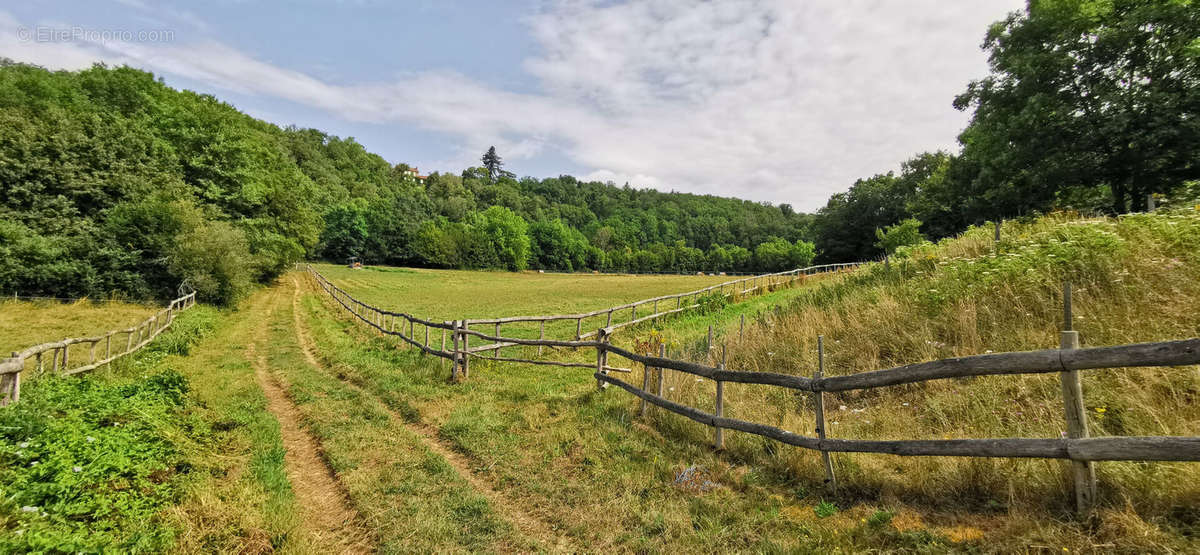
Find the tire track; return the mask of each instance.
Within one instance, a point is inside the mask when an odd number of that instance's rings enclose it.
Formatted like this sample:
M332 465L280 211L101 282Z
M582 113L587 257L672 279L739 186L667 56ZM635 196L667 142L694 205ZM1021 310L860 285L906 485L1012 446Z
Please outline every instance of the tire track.
M296 340L307 361L319 370L328 374L360 393L374 399L399 422L416 435L429 450L445 459L458 475L487 500L505 520L512 524L523 534L555 552L578 552L566 537L555 532L550 524L531 515L503 493L496 489L488 482L471 471L468 459L441 440L434 428L425 424L409 422L374 394L351 382L340 378L330 372L319 362L315 344L301 318L299 305L302 287L300 280L293 275L293 317Z
M271 373L266 358L259 350L259 345L264 345L271 314L277 309L277 292L272 292L270 307L255 306L252 310L262 313L252 339L246 346L246 356L254 368L256 378L268 401L268 409L279 423L285 454L285 469L297 501L304 531L309 535L307 539L317 550L338 553L369 553L373 551L370 532L362 525L362 519L354 509L332 470L327 465L318 444L301 426L301 416L285 390Z

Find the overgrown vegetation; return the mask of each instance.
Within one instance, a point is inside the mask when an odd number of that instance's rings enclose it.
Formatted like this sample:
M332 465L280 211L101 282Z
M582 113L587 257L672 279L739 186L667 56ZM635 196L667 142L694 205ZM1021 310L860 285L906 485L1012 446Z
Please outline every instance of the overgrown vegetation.
M156 369L156 362L170 354L183 354L212 327L211 317L186 317L145 350L104 375L73 377L40 376L26 384L20 403L0 411L0 511L0 552L31 552L160 551L172 546L174 530L165 525L164 510L181 500L194 466L191 444L205 439L205 424L192 409L187 378L171 368Z
M736 319L718 320L718 344L727 344L729 368L810 375L817 367L816 336L825 336L826 375L850 374L938 358L1056 347L1062 323L1061 291L1063 280L1074 283L1074 326L1086 347L1195 337L1200 327L1200 211L1188 210L1088 220L1069 213L1005 224L1002 240L993 244L991 226L972 228L960 237L898 249L890 265L876 264L815 289L798 291L779 311L758 317L739 342ZM1062 462L1053 461L839 454L834 456L840 498L825 500L863 512L877 504L891 513L892 528L902 530L917 517L922 527L939 527L962 543L1006 551L1034 544L1079 549L1103 543L1119 550L1194 549L1199 524L1192 509L1200 500L1200 468L1191 463L1098 462L1101 494L1099 517L1092 528L1073 520L1069 478ZM1051 375L949 380L826 396L828 433L835 438L890 439L1058 437L1066 430L1058 377ZM1085 372L1083 384L1091 435L1200 435L1195 397L1200 391L1200 375L1195 367L1117 369ZM810 432L815 416L810 398L779 388L725 384L725 415ZM824 471L816 453L781 446L746 434L725 434L729 460L750 461L796 480L810 491L821 491ZM714 393L712 383L668 372L668 397L711 411ZM674 415L656 420L659 433L698 442L710 439L710 430ZM703 326L661 330L663 342L694 346ZM877 543L846 537L856 550ZM683 356L714 362L700 349Z

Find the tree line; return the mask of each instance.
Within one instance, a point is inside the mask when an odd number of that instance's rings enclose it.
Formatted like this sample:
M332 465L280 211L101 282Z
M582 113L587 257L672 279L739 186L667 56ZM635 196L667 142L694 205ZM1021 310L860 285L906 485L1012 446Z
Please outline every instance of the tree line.
M778 270L812 260L813 246L803 241L811 216L780 206L734 199L621 187L564 176L546 179L520 178L501 169L494 149L484 160L493 167L472 167L458 174L434 173L420 180L406 164L392 165L350 138L343 139L312 129L284 128L252 118L210 95L172 89L142 70L98 66L82 71L52 71L3 59L0 74L0 292L67 297L123 295L134 298L170 298L180 286L195 288L205 300L231 304L255 283L268 281L299 260L316 257L342 261L354 256L366 262L434 267L661 272Z
M655 272L776 271L821 262L871 259L907 243L952 235L975 223L1065 208L1116 213L1144 208L1147 194L1176 195L1199 188L1200 96L1200 13L1192 0L1040 0L990 26L983 41L991 71L953 100L957 108L974 111L956 152L919 153L903 163L900 171L860 179L814 214L798 213L789 206L580 181L570 176L536 179L507 172L496 149L489 149L478 167L420 178L405 164L393 165L349 138L256 120L211 96L169 88L149 73L127 67L55 72L0 59L0 291L64 297L125 295L136 298L171 297L181 285L198 290L204 300L229 303L304 258L431 267Z

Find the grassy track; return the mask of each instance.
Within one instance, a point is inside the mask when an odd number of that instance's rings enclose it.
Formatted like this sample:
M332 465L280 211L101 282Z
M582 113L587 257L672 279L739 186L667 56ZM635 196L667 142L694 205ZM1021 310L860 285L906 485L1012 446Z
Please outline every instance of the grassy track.
M0 299L0 353L7 354L36 344L56 341L66 338L98 335L111 330L131 327L157 311L157 307L130 303L114 302L93 303L86 300L67 304L51 301L19 301Z

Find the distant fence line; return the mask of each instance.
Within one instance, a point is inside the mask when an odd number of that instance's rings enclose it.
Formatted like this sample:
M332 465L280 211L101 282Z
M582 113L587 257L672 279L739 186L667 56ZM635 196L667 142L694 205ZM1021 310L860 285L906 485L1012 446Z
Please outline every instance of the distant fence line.
M485 351L493 351L492 359L498 360L501 348L517 345L504 339L491 344L470 346L470 336L480 336L470 326L489 325L494 327L495 336L500 336L502 324L539 322L539 339L545 339L545 322L576 321L574 340L595 336L596 331L582 332L584 319L603 317L609 333L618 329L698 308L700 298L709 295L719 295L731 298L778 289L806 279L809 275L847 270L861 263L842 263L821 265L733 280L688 292L660 296L584 313L472 319L436 322L419 318L410 314L382 309L362 302L331 282L308 264L300 265L328 294L358 319L385 334L395 336L427 353L453 361L452 378L469 373L469 359ZM430 347L430 329L441 329L440 348ZM576 364L550 361L532 362L526 359L509 359L513 361L572 366ZM452 350L446 350L446 330L451 332ZM651 312L638 317L638 307L649 306ZM418 325L423 327L424 341L419 338ZM628 310L628 320L621 322L625 315Z
M110 331L96 337L68 338L59 341L35 345L18 352L13 352L10 358L0 359L0 407L18 402L20 394L20 377L29 362L39 374L46 371L48 366L50 372L72 375L90 371L137 351L148 344L173 323L176 314L195 305L195 291L171 301L168 306L133 327ZM90 344L87 363L71 367L70 346L79 344ZM113 337L119 334L125 334L123 345L119 338L114 349ZM50 353L49 358L43 355Z

